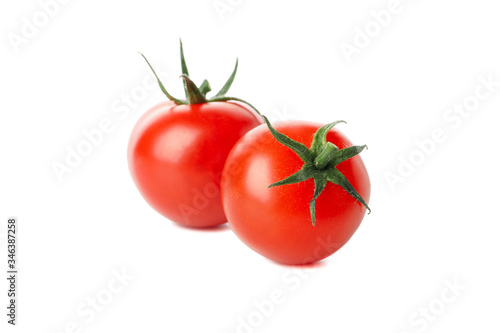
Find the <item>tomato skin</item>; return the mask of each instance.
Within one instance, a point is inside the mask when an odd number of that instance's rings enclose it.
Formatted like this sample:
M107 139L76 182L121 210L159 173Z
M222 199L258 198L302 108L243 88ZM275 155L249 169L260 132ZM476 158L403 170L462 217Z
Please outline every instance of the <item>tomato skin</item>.
M292 150L276 141L266 126L262 125L250 131L237 142L228 156L222 177L221 190L223 205L231 228L244 243L263 256L282 264L307 264L326 258L342 247L351 237L359 226L366 212L366 208L339 186L329 182L316 202L316 226L312 225L309 204L314 192L314 181L310 179L300 183L267 188L270 184L283 179L298 171L305 164ZM370 183L368 174L361 157L358 155L339 164L337 168L344 175L367 203L370 195ZM278 124L274 127L281 133L310 147L315 132L320 128L321 124L297 121ZM348 138L334 127L327 133L327 141L333 142L340 150L353 145Z
M224 163L230 150L238 139L248 131L262 123L261 118L253 111L240 104L228 102L215 102L187 105L178 105L168 101L154 106L141 117L133 129L128 146L128 161L130 173L141 194L151 207L170 220L189 227L210 227L227 222L222 206L220 196L220 180Z

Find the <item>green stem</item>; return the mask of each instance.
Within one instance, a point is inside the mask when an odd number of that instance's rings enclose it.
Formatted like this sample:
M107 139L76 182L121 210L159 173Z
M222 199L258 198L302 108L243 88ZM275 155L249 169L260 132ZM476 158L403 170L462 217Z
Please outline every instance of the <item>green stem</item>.
M187 92L188 105L189 104L198 104L207 103L207 100L196 85L194 83L188 76L183 74L183 75L179 76L184 79L185 84Z
M193 104L198 104L221 101L237 101L246 104L255 110L261 116L260 112L252 105L246 101L235 97L229 97L225 96L233 82L238 68L238 59L237 59L233 70L230 76L219 92L210 99L206 98L206 94L211 91L211 87L208 81L204 80L198 88L189 77L189 72L186 63L183 48L182 40L180 40L180 47L181 67L183 82L186 98L186 100L181 100L176 98L169 94L162 83L151 65L144 55L140 53L152 71L156 78L162 92L166 95L168 99L174 102L178 105Z
M338 147L333 144L334 143L328 142L327 142L326 146L320 154L315 158L314 163L316 167L320 170L324 169L331 160L336 151L338 151Z
M225 102L226 101L237 101L248 105L249 106L261 116L263 115L258 111L258 109L248 102L242 99L234 97L221 96L219 97L215 97L208 100L210 102L214 102L221 101Z

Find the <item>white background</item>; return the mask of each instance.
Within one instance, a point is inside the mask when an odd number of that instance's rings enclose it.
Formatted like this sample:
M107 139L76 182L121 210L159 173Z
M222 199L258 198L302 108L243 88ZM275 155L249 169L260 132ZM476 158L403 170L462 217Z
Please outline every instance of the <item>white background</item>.
M1 332L224 332L395 332L499 332L499 273L498 161L500 89L499 85L463 119L447 110L466 101L472 102L481 77L500 82L499 7L491 0L457 1L401 0L396 14L381 28L370 13L388 9L390 1L360 1L220 0L226 11L216 10L213 0L195 1L116 1L74 0L58 5L46 22L39 1L3 1L0 7L1 36L0 167L1 268L6 271L5 233L7 216L19 217L19 290L18 327L6 325L7 281L0 282ZM215 91L221 87L239 56L240 68L230 94L248 100L273 118L328 122L344 118L348 125L338 125L356 144L368 144L369 150L361 153L372 179L372 211L349 243L342 250L318 264L303 268L280 266L250 251L226 226L210 232L182 229L156 213L143 200L130 179L126 161L127 139L136 120L151 106L166 99L156 86L140 96L142 82L151 76L138 52L143 52L162 74L166 86L179 97L182 92L177 38L182 37L191 77L199 83L207 77ZM74 148L85 138L82 132L97 128L104 118L113 121L113 130L60 182L52 167L53 162L65 163L67 147ZM424 156L415 142L429 140L436 129L441 129L446 138ZM109 285L119 288L113 277L123 271L131 278L120 291L110 295ZM357 53L346 58L340 46L358 45ZM107 304L92 311L87 302L96 297ZM281 303L269 306L270 293L282 293ZM420 164L410 170L400 164L411 157ZM367 46L357 31L372 28ZM387 179L389 172L403 180L391 187ZM25 25L33 21L41 27L31 33ZM123 100L133 95L130 107ZM458 290L451 290L449 284L459 284ZM268 306L261 311L255 302ZM127 113L115 113L117 106Z

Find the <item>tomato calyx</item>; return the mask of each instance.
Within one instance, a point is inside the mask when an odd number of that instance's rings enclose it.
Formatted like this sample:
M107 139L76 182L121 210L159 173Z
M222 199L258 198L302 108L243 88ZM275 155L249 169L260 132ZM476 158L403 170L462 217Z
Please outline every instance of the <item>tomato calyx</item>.
M212 102L218 102L237 101L248 105L251 107L260 115L259 111L249 103L242 99L234 97L226 96L226 94L230 88L234 80L238 66L238 59L236 59L236 64L230 76L224 85L217 94L210 98L206 96L212 89L208 81L205 79L200 86L197 86L190 78L184 55L182 40L180 40L180 51L182 75L180 76L183 80L185 95L185 99L178 99L169 94L158 76L144 54L140 53L155 76L162 92L166 95L168 99L172 101L177 105L187 105L200 104Z
M279 142L292 150L304 161L304 165L299 171L284 179L274 183L268 186L269 188L277 186L287 185L301 182L313 178L315 186L314 194L310 203L310 213L313 226L315 226L316 219L315 214L315 208L317 199L325 188L328 182L341 186L345 191L363 205L370 214L371 210L361 196L342 173L336 168L339 164L361 153L368 146L353 146L341 149L332 143L326 141L326 135L334 126L345 121L337 121L327 124L320 128L315 134L310 148L299 142L292 139L276 130L265 116L262 116L274 138Z

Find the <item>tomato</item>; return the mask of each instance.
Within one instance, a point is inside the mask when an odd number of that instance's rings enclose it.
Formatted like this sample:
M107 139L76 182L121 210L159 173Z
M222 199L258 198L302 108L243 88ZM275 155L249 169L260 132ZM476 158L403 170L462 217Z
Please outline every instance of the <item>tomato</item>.
M167 92L157 77L161 89L170 100L154 106L141 117L135 126L130 137L128 148L128 162L131 175L139 191L151 207L170 220L189 227L210 227L227 222L222 206L220 195L220 181L225 160L230 150L240 137L248 131L262 123L260 116L248 106L230 101L241 99L224 96L236 74L236 67L227 83L215 97L210 99L206 98L206 93L210 91L210 86L206 80L199 88L189 79L181 44L181 55L182 69L186 92L186 100L180 100L173 97Z
M171 102L163 102L152 108L139 120L131 135L128 158L131 173L136 184L146 201L161 214L173 221L195 227L207 227L227 222L221 203L219 192L220 179L226 158L236 141L245 133L261 123L256 115L241 105L227 102L218 102L190 105L176 105Z
M221 189L223 206L231 228L244 243L260 254L274 261L285 264L308 264L325 258L337 251L349 240L359 226L367 210L370 193L370 183L367 171L361 158L358 154L366 146L353 146L349 139L332 125L323 127L319 124L301 121L277 124L274 135L264 124L245 134L235 145L227 158L222 177ZM315 157L323 152L324 162L312 166L304 161L319 161ZM331 179L343 185L335 184L322 178L323 173L332 175ZM283 141L295 146L294 150L281 143ZM282 134L280 143L272 136ZM319 143L313 148L313 138ZM322 127L323 133L315 136ZM302 169L309 171L301 176ZM332 163L332 156L338 162ZM325 188L321 191L323 181ZM304 156L299 157L297 151ZM339 176L338 171L345 177Z

